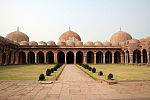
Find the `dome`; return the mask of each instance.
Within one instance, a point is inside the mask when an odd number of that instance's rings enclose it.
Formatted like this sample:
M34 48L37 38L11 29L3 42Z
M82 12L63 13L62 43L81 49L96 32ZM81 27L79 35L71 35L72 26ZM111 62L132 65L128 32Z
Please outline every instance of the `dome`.
M0 44L3 44L4 42L4 37L0 36Z
M86 42L84 45L87 46L94 46L94 43L91 41Z
M110 41L111 43L116 42L122 42L132 39L131 35L128 33L124 32L120 30L120 31L115 33L111 36Z
M79 41L76 41L75 44L75 46L83 46L83 42Z
M64 33L60 36L59 41L61 41L65 42L69 40L74 42L77 41L81 41L81 40L80 36L76 33L72 31L69 29L70 30Z
M99 41L96 41L94 44L94 46L103 46L103 43Z
M44 46L48 44L45 43L47 42L41 41L37 43L39 44L38 45Z
M37 43L38 42L33 41L29 42L29 45L33 46L37 46L39 44Z
M136 39L133 39L129 40L129 43L140 43L140 41Z
M61 41L60 41L56 44L59 46L66 46L66 43Z
M48 40L47 45L52 46L56 46L55 42L53 41L49 41Z
M106 46L112 46L111 42L105 41L107 42L103 42L103 45Z
M17 31L9 33L6 37L7 38L13 41L18 42L25 41L29 42L29 37L24 33L19 31L19 28Z
M69 39L66 43L67 46L75 46L75 43L73 41L69 41Z
M29 45L29 42L25 41L22 41L18 44L22 45L27 46Z
M150 41L150 37L148 37L140 39L140 41Z
M113 41L112 46L119 46L119 43L118 42L114 42Z

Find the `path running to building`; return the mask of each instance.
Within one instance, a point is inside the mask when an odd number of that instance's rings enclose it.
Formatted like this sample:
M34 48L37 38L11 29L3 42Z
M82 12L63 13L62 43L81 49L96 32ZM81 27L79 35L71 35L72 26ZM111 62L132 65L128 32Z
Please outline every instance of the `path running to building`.
M105 83L101 83L94 80L74 65L66 65L60 77L57 81L52 84L41 84L37 81L0 81L0 100L113 100L143 100L149 100L150 96L150 85L149 87L150 82L146 82L140 83L137 82L133 83L129 83L127 82L122 84L122 83L115 85L108 85Z

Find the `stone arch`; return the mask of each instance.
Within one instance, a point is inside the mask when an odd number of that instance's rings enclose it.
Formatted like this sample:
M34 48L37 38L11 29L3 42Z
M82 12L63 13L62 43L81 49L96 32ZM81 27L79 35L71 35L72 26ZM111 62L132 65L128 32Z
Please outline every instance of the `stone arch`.
M40 50L37 54L37 63L40 64L44 64L44 53L41 51Z
M20 53L19 51L19 64L26 64L26 56L25 52L21 51Z
M96 54L96 63L98 63L102 64L103 62L103 53L100 51L99 50Z
M70 52L67 52L67 64L73 64L74 62L74 53L72 51L68 51Z
M79 64L83 63L83 52L79 51L76 53L76 63Z
M48 51L46 54L46 62L49 64L54 64L54 53L52 51Z
M94 53L92 51L88 51L90 52L87 52L87 63L94 63Z
M105 63L108 64L112 63L112 53L109 51L108 50L105 54Z
M120 63L121 62L121 58L119 50L118 52L117 50L114 54L114 63Z
M28 53L28 64L35 64L35 53L31 51Z
M133 63L141 63L141 54L140 50L137 49L133 51Z
M6 53L3 53L2 56L2 64L3 66L6 62Z
M58 63L60 63L64 64L65 62L65 56L64 52L60 51L57 53L57 59Z
M143 63L147 63L147 52L144 48L142 51L143 59Z

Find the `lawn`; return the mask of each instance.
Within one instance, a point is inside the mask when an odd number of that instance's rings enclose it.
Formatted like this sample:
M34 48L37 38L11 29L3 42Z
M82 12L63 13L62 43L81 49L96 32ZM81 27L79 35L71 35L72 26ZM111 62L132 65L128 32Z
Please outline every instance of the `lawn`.
M107 75L110 73L112 73L114 75L114 79L119 80L150 80L150 66L140 66L132 65L116 64L108 64L102 65L104 64L100 64L96 65L90 65L88 66L95 67L97 71L96 73L93 73L83 68L78 66L81 69L92 77L97 80L105 80L107 79ZM99 76L98 73L99 71L103 71L104 75L103 76Z
M39 76L41 73L45 74L46 70L51 68L55 66L56 65L44 64L46 65L42 64L40 65L16 65L4 66L0 66L0 80L38 80ZM56 79L59 75L64 67L63 65L61 68L60 68L50 76L46 76L46 78L45 76L46 80L56 80Z

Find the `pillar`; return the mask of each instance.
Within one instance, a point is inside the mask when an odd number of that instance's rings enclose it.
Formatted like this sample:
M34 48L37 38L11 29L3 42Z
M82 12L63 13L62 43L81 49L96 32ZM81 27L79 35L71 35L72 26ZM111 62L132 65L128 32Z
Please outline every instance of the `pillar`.
M96 64L96 53L94 51L94 64Z
M14 64L14 52L12 52L11 57L11 59L10 64Z
M6 52L6 56L5 63L4 65L8 65L8 55L9 57L8 52Z
M87 56L85 52L83 55L83 64L87 64Z
M129 54L130 56L130 64L133 64L133 54Z
M147 54L147 64L150 64L150 53L148 51Z
M67 53L65 53L65 64L67 64Z
M48 62L47 61L46 52L44 52L44 63L47 64Z
M76 64L76 52L74 52L74 64Z
M55 64L59 62L56 60L58 60L57 57L57 52L55 52L54 55L54 62Z
M112 52L112 64L114 64L114 52Z
M0 65L2 65L2 52L0 52Z
M141 63L143 63L144 59L143 58L143 54L141 52Z
M124 55L121 55L121 64L124 64Z
M103 64L105 64L105 52L103 55Z
M35 64L38 64L37 57L37 53L35 51Z
M29 53L25 52L25 57L26 55L25 59L26 57L26 64L28 64L28 54Z

